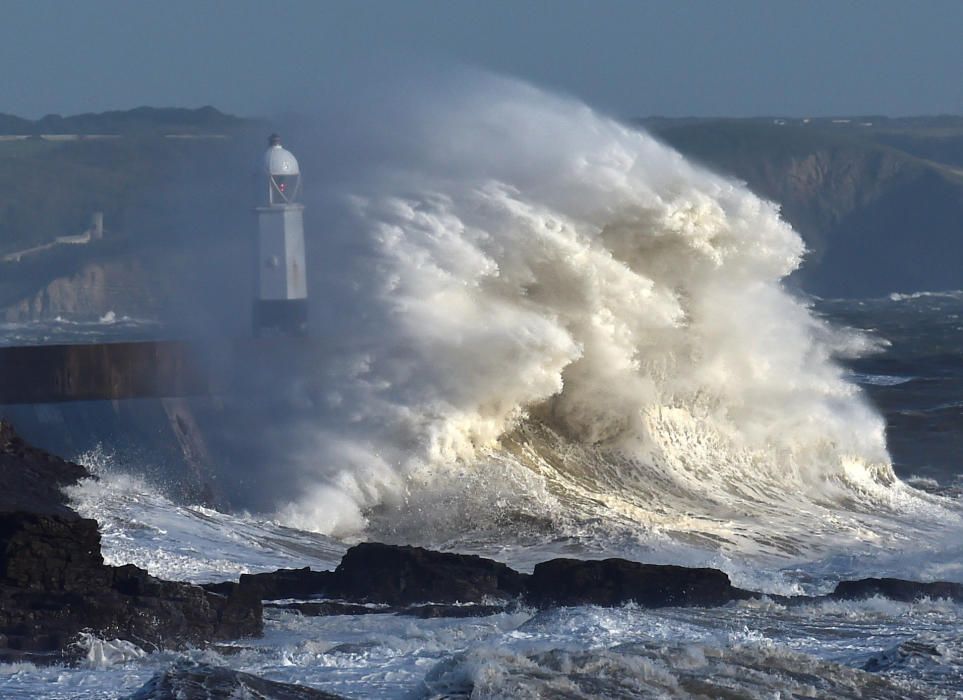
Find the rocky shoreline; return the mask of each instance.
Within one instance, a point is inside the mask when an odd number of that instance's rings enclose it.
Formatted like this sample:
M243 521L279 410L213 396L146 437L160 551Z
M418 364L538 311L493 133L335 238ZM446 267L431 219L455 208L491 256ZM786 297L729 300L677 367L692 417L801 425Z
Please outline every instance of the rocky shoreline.
M477 556L433 551L417 547L364 542L349 549L335 571L313 571L307 568L241 575L238 580L201 586L159 579L132 565L110 566L103 563L97 521L82 518L68 507L62 489L92 475L83 467L27 445L7 423L0 422L0 557L0 662L73 663L85 653L77 642L82 633L131 642L146 650L176 649L260 635L263 630L262 605L285 609L304 615L402 614L421 618L483 616L520 608L536 609L583 605L616 606L632 603L644 607L689 606L707 607L766 597L787 605L878 597L901 601L943 597L963 604L963 584L874 578L840 582L832 593L817 597L779 597L734 587L725 573L716 569L644 564L616 558L601 560L556 559L538 564L531 574L515 571L503 563ZM133 697L169 697L173 688L198 682L200 676L216 678L224 688L255 687L259 680L225 669L184 667L159 675ZM286 695L278 688L272 697L334 697L312 693Z
M646 564L615 558L600 560L555 559L536 565L532 574L519 573L503 564L482 557L434 551L410 546L365 543L349 548L335 572L287 569L258 574L242 574L237 582L206 584L204 589L222 594L257 598L269 606L290 609L310 615L393 613L423 617L484 615L520 607L540 609L586 605L609 607L631 604L646 608L675 607L715 607L741 601L766 598L786 606L880 597L903 603L928 598L963 603L963 584L951 582L920 582L889 578L869 578L839 582L833 592L819 596L779 596L734 587L725 573L716 569ZM278 605L269 601L303 599Z
M100 548L98 522L82 518L67 506L61 489L91 475L82 467L27 445L6 422L0 425L0 526L0 662L27 661L38 663L72 662L83 652L75 643L83 631L132 642L144 649L176 648L260 634L263 627L260 601L241 590L230 596L217 595L190 584L161 580L132 565L105 566Z

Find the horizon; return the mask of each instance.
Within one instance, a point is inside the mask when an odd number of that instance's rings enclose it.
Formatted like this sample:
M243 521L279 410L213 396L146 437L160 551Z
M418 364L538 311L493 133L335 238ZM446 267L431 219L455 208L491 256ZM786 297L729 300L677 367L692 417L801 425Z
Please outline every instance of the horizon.
M661 119L677 121L692 120L722 120L743 121L777 119L806 120L822 121L836 119L876 119L891 120L936 119L944 118L963 119L963 109L959 112L929 113L916 113L896 115L890 115L878 113L845 113L816 115L808 113L791 114L787 113L779 113L733 116L718 114L689 114L671 115L654 113L644 114L615 115L618 119L637 120L650 120ZM51 112L35 117L28 117L17 113L0 111L0 117L10 117L33 123L37 123L51 118L70 119L82 117L96 117L117 114L126 114L141 110L198 112L213 109L223 116L248 121L271 118L269 114L241 114L229 111L213 104L204 104L195 107L169 104L139 104L135 106L102 110L70 113L66 112ZM294 116L305 116L309 113L295 113Z

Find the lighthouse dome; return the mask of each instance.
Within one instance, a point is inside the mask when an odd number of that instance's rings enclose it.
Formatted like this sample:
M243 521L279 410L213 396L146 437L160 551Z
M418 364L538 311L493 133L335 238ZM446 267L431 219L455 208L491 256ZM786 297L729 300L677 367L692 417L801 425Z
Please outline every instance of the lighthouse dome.
M279 138L272 136L271 140L271 144L265 153L264 160L264 167L267 174L271 176L291 176L300 174L299 165L297 160L293 154L281 146Z

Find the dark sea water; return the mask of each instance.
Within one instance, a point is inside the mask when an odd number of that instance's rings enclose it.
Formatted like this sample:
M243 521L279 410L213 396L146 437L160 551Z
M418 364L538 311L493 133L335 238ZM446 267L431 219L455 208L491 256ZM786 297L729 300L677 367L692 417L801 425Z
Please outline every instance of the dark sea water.
M885 298L857 300L818 300L815 305L817 312L837 324L864 330L871 337L883 341L878 352L843 360L853 373L853 379L862 386L874 404L886 416L887 440L897 474L920 487L928 487L926 480L933 480L946 491L963 487L963 291L895 294Z
M174 663L192 661L227 666L280 681L301 683L354 698L579 698L692 697L963 698L963 607L942 600L906 604L877 599L788 608L765 600L713 609L644 610L631 606L612 610L589 607L550 611L521 610L482 619L417 621L391 616L304 618L280 610L268 613L266 637L206 651L149 654L126 642L85 636L86 660L78 667L35 667L29 664L0 665L0 698L122 698ZM814 300L813 310L834 324L860 330L872 351L842 359L853 379L886 418L888 444L897 474L915 488L935 494L949 527L963 484L963 291L860 300ZM156 485L112 462L109 446L77 456L97 470L102 480L85 484L70 493L75 507L101 523L106 558L112 564L134 563L164 577L195 581L220 580L245 572L297 566L334 567L348 542L284 526L264 515L219 512L169 499ZM916 514L912 508L897 517L916 528L903 545L878 544L889 559L838 553L789 561L779 570L770 559L722 557L709 561L726 569L742 585L786 593L826 591L839 578L885 574L911 578L963 580L962 551L954 542L916 542L934 516ZM111 318L5 326L6 343L86 341L164 336L164 329L142 321ZM671 561L678 551L674 545L661 551L649 542L649 556L635 544L625 549L624 556ZM503 541L504 558L524 567L523 545ZM787 522L805 516L787 510ZM851 515L841 503L840 520ZM490 554L491 542L478 551Z

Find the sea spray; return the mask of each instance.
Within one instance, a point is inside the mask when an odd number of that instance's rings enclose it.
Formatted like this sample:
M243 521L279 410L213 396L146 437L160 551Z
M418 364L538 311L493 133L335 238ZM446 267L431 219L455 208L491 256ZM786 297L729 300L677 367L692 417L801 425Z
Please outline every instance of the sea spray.
M859 344L825 324L780 284L803 260L803 241L779 216L778 208L736 182L692 164L647 134L596 113L585 105L511 80L474 75L456 90L416 94L395 104L389 120L401 146L383 149L341 195L341 210L320 275L341 313L329 314L322 333L341 339L341 350L325 360L313 417L287 432L295 447L272 468L297 475L277 517L289 524L351 539L370 537L453 545L519 531L520 522L547 537L583 536L587 527L645 538L680 535L706 546L758 547L775 554L797 554L805 542L845 531L857 542L868 538L866 521L836 514L838 504L869 517L918 498L895 480L888 462L883 421L834 361L834 352Z

